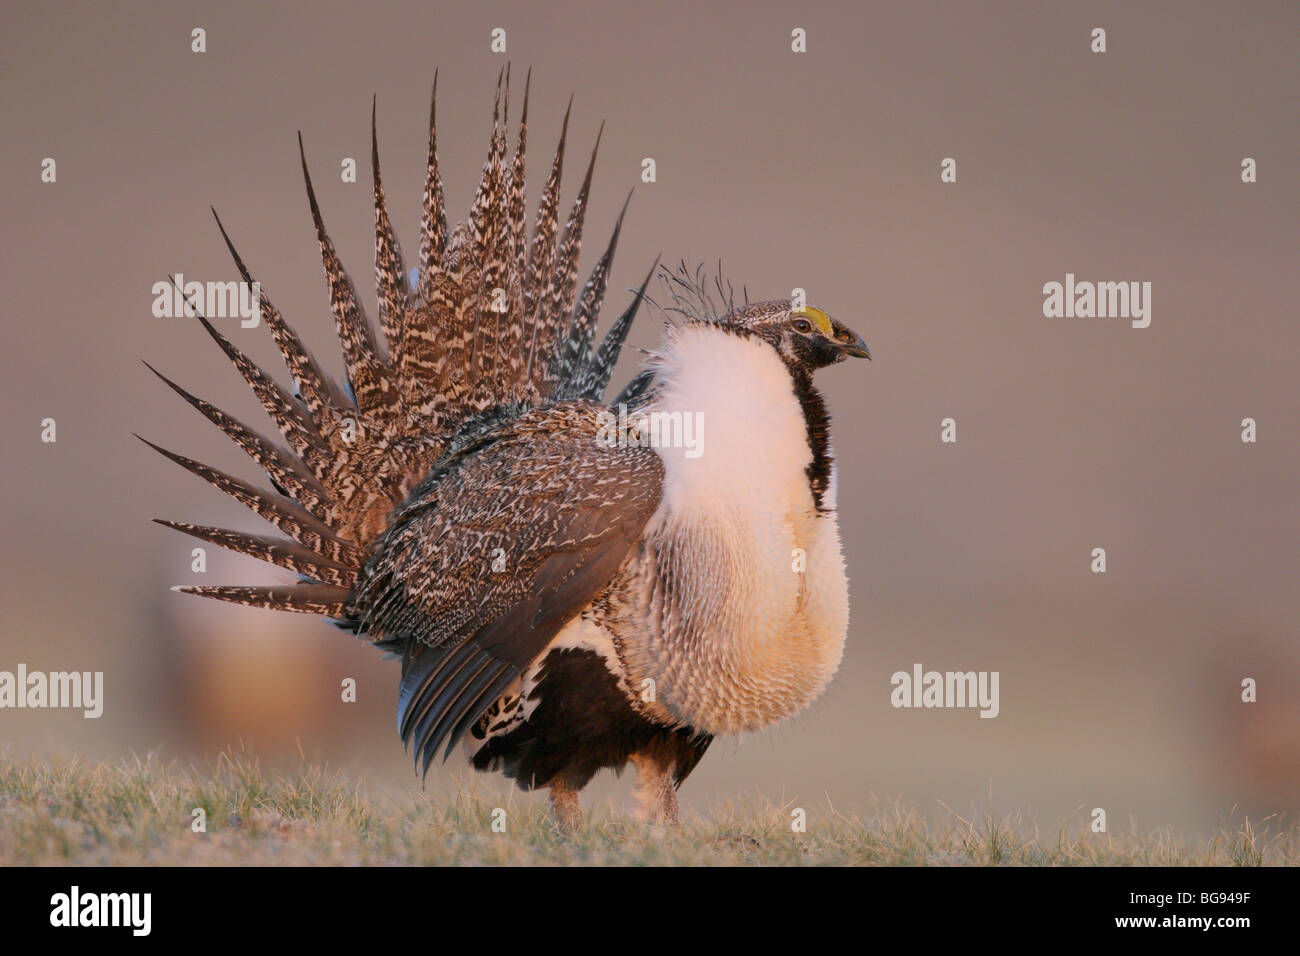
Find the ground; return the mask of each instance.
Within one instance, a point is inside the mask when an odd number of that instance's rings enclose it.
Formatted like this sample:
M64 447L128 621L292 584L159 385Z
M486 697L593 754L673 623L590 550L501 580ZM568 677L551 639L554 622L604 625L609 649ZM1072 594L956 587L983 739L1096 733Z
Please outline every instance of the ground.
M308 764L269 773L255 760L226 754L205 768L166 764L152 757L111 764L51 763L0 756L0 865L391 865L528 864L659 865L1295 865L1300 863L1300 831L1271 821L1234 823L1208 840L1185 840L1166 830L1148 834L1043 833L1016 817L974 820L952 813L943 825L928 823L915 811L894 803L861 817L842 814L825 804L809 808L806 833L792 831L790 807L745 800L688 815L679 831L654 832L628 818L619 807L592 807L584 830L571 838L558 835L546 816L545 800L520 794L497 807L470 782L454 799L410 791L375 795L340 774ZM194 832L195 808L205 811L206 832ZM493 831L494 811L505 832Z

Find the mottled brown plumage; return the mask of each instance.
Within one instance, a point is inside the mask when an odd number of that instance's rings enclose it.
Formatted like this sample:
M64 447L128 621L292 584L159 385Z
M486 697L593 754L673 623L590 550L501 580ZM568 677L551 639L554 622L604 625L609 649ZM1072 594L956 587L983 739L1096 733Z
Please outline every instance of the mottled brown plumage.
M571 302L576 292L561 288L578 247L589 175L560 247L553 219L558 194L563 134L546 203L540 208L531 257L525 255L523 231L526 92L516 155L506 171L502 94L508 112L509 78L499 81L489 153L468 220L448 235L436 151L436 81L435 76L417 289L411 289L387 208L379 163L376 112L372 104L371 130L375 217L375 282L386 355L381 352L363 306L327 232L299 137L306 191L348 378L347 392L332 381L263 292L258 304L293 380L295 399L202 317L198 319L240 371L275 422L290 449L283 449L158 373L167 384L239 444L268 474L277 490L268 493L187 458L164 453L250 507L292 537L301 551L272 548L265 539L174 523L168 526L298 571L311 580L273 595L242 588L186 588L188 592L244 603L271 601L278 607L341 615L345 605L333 591L314 593L315 584L352 584L367 548L389 524L390 515L446 449L451 436L468 419L504 402L545 403L567 383L556 380L540 387L530 375L521 345L538 324L550 330L570 327L575 317L552 315L553 304ZM560 273L549 275L546 298L525 315L524 289L539 282L524 273L529 257L535 267L560 261ZM347 561L353 576L311 574L313 547L322 562ZM550 368L575 349L547 331L545 365ZM218 225L245 282L254 280L218 219ZM627 322L616 328L617 341L604 342L608 359L615 359ZM603 291L613 245L592 278ZM505 311L494 311L497 287L510 290ZM595 316L598 300L583 312L583 331Z
M426 766L444 738L453 746L461 720L474 720L542 652L559 630L584 608L613 577L658 504L663 468L658 456L649 448L606 448L598 439L605 420L602 406L583 400L541 406L499 425L487 427L444 455L394 518L363 568L348 612L359 631L404 637L415 653L450 652L411 692L406 712L427 710L441 692L448 695L436 710L444 720L425 737L404 725L404 740L413 738ZM492 689L469 682L460 688L449 683L466 658L491 660Z
M408 278L381 181L375 104L371 116L377 334L327 232L299 137L306 193L346 372L346 386L332 380L262 291L259 306L293 383L285 389L201 316L197 319L250 385L288 447L282 446L156 372L167 385L239 445L268 475L270 490L147 443L272 523L284 538L160 519L166 527L296 573L296 584L177 587L179 591L246 605L324 615L402 657L398 729L422 768L466 739L475 768L502 770L525 788L550 787L560 822L576 819L576 794L599 769L636 763L654 816L676 820L674 789L697 764L715 733L754 729L795 711L817 695L837 663L848 609L833 506L825 501L832 483L825 405L811 384L812 370L866 352L861 339L817 310L792 310L788 299L742 306L716 282L726 310L717 308L697 272L667 273L672 305L684 321L618 400L687 416L698 399L731 438L703 472L642 441L610 441L611 410L602 398L651 275L597 345L595 335L627 204L587 282L579 289L577 269L599 137L561 234L558 212L568 109L529 241L524 223L528 77L514 156L508 158L509 68L498 79L488 153L467 218L448 230L436 149L436 107L432 102L417 277ZM822 585L792 598L787 546L756 554L783 536L826 562ZM749 439L768 415L781 426L766 473L751 475ZM767 619L753 610L771 595L790 598ZM219 229L245 282L254 281L218 218ZM756 540L739 533L751 520L775 522ZM771 632L761 647L744 646L747 633ZM731 386L745 396L738 416L728 403ZM714 380L712 349L724 375Z

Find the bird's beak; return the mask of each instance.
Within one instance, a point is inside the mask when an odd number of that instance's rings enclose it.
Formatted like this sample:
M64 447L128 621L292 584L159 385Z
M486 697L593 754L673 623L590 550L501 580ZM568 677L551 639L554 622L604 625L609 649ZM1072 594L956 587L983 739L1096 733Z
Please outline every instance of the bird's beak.
M860 335L851 343L839 343L839 348L842 354L854 357L865 358L870 361L872 356L866 343Z

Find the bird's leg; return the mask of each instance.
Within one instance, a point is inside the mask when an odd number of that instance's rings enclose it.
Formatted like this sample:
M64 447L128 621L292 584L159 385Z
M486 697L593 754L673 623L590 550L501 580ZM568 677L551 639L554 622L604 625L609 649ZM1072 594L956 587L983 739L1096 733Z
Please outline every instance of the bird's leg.
M634 789L638 818L658 827L676 826L680 823L676 789L673 780L673 765L671 761L665 762L652 753L644 752L631 755L631 760L638 771Z
M578 798L578 790L570 786L562 779L557 777L550 784L550 798L552 818L559 830L566 835L573 835L582 826L582 813Z

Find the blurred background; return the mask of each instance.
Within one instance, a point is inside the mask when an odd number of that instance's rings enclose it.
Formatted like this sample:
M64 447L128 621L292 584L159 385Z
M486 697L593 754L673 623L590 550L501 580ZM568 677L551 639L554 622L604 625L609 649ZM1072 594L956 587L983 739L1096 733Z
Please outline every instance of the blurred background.
M150 751L189 762L240 746L272 763L305 755L391 788L418 788L394 730L398 664L316 619L226 606L169 592L170 584L278 582L280 570L209 547L207 574L190 572L191 540L148 521L157 516L256 530L260 520L131 438L131 432L262 483L256 467L140 364L141 359L251 424L266 420L236 372L192 322L152 316L152 285L175 271L201 281L237 278L207 208L215 205L256 277L329 368L341 370L295 148L301 129L329 230L373 312L368 111L376 93L385 189L409 261L417 246L429 86L439 67L439 148L450 213L465 215L487 147L494 81L506 58L489 52L489 30L503 27L517 78L531 65L530 210L574 92L565 209L601 119L607 119L588 217L585 277L629 187L636 185L606 305L608 323L654 258L716 261L756 299L788 295L793 287L865 335L876 359L823 372L840 466L839 507L851 582L852 626L842 672L823 700L798 720L738 742L720 742L682 792L690 808L742 793L847 811L898 796L935 818L976 806L1076 828L1100 805L1115 827L1175 826L1191 834L1300 805L1300 646L1297 642L1297 345L1295 309L1298 7L1292 3L1141 5L685 3L606 5L554 1L543 4L5 4L2 53L3 509L0 515L0 670L103 670L107 706L99 721L68 712L0 711L0 740L10 753L108 758ZM891 709L889 676L918 662L928 669L1000 671L1001 714ZM1042 285L1077 278L1152 282L1152 326L1134 331L1124 319L1044 319ZM221 329L267 368L282 372L268 333L226 319ZM644 311L632 342L650 347L660 331ZM428 786L451 787L462 768L454 759ZM656 158L658 182L638 184L642 158ZM957 419L958 443L940 443L940 419ZM1258 703L1240 703L1242 678L1258 680ZM1092 28L1106 28L1108 53L1089 52ZM1092 548L1107 549L1108 573L1090 573ZM1259 442L1240 442L1242 418L1257 419ZM357 159L358 183L340 182L342 158ZM958 182L940 183L942 158L957 159ZM1245 156L1258 160L1258 183L1240 182ZM44 417L57 419L57 444L39 441ZM808 53L790 52L793 28L807 30ZM40 181L42 158L57 160L57 183ZM345 677L358 680L358 702L339 699ZM190 52L193 28L206 30L207 53ZM622 797L611 777L597 796ZM622 381L639 360L625 351Z

